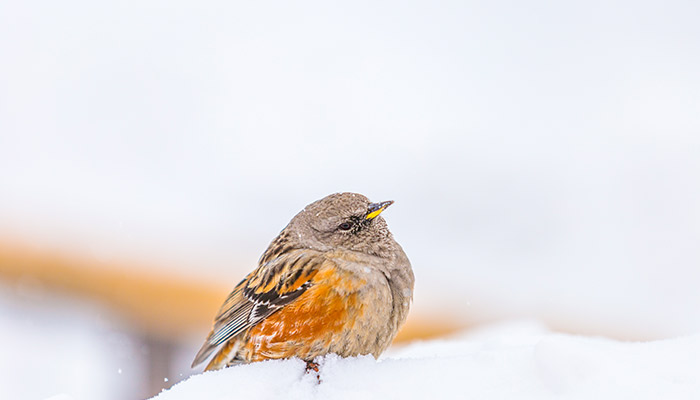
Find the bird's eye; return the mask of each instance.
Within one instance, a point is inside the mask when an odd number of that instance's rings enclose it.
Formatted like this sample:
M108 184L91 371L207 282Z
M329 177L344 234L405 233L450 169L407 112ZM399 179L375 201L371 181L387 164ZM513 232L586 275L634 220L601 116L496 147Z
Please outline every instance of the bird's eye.
M344 222L339 225L339 229L342 230L346 231L350 229L351 229L352 225L348 222Z

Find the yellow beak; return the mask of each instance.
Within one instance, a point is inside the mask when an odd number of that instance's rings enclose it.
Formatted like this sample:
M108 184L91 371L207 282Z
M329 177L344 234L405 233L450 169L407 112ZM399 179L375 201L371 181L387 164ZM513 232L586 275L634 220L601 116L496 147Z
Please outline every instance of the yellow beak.
M380 214L389 206L395 202L391 200L390 201L386 201L378 203L371 203L369 206L367 215L365 217L366 220L370 220L376 217Z

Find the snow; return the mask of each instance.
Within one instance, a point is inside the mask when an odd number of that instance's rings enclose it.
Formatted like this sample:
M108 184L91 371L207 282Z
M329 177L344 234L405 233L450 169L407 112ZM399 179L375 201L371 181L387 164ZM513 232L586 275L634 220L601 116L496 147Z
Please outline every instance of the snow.
M465 334L447 339L416 343L394 350L377 361L371 356L344 359L333 355L320 360L320 376L305 373L305 363L298 359L269 361L233 367L196 375L155 397L159 400L220 399L258 398L263 399L355 399L359 398L406 399L447 398L512 399L697 399L700 395L700 335L650 342L623 342L602 338L577 336L550 332L538 325L517 323L493 327L480 332Z

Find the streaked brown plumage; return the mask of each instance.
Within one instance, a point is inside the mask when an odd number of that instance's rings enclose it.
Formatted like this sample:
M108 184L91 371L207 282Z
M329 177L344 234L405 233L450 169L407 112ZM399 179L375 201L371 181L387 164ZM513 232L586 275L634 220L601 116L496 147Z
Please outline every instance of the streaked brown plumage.
M389 231L385 221L379 214L393 202L371 203L363 194L340 193L330 195L309 205L292 219L261 257L258 267L237 285L217 313L212 330L194 360L193 368L219 349L205 370L219 369L231 365L270 359L297 357L310 362L316 357L331 353L346 357L367 354L377 357L387 348L406 318L412 298L414 278L409 260Z

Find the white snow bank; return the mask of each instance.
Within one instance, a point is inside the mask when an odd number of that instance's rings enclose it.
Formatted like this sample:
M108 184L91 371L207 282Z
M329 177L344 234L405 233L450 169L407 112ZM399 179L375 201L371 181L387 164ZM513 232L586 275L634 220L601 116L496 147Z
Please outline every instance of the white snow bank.
M194 376L155 397L159 400L263 398L307 399L337 399L382 398L422 399L448 395L453 398L529 398L692 399L700 398L700 335L662 341L631 343L599 338L583 337L547 332L532 326L516 326L497 329L445 340L417 343L393 351L378 361L370 356L346 359L331 355L320 361L320 384L315 375L304 373L305 364L299 360L270 361L235 367Z

